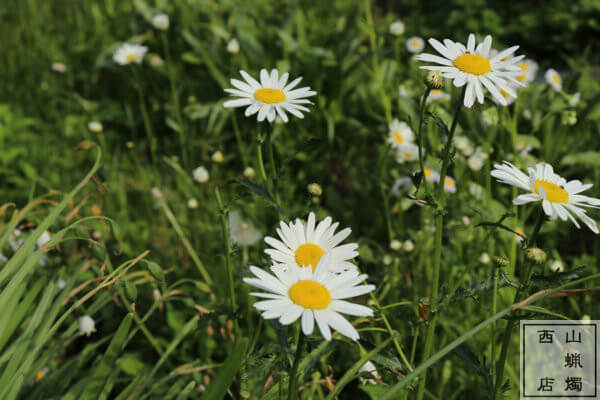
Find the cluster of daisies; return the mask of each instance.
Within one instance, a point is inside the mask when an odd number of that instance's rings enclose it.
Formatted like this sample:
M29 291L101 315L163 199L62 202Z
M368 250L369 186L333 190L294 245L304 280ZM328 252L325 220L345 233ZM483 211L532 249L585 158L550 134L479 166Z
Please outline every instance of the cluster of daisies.
M243 278L246 283L264 291L249 293L262 299L254 304L255 308L261 311L264 319L278 319L281 324L288 325L300 319L302 332L307 335L312 333L316 324L325 340L332 340L332 329L353 340L359 340L359 334L352 324L340 314L366 317L374 315L369 307L345 300L374 291L375 285L362 284L367 278L367 274L360 274L356 266L350 261L358 255L356 243L342 243L351 234L351 228L346 228L336 232L339 224L328 217L317 223L315 214L311 212L306 222L297 219L289 223L282 222L276 231L279 238L265 237L265 242L271 247L265 251L272 260L271 273L251 265L250 270L255 277Z
M395 158L398 163L403 163L413 161L418 161L419 157L419 151L418 147L414 142L414 133L407 123L394 119L392 123L389 126L389 132L388 143L391 144L395 151Z

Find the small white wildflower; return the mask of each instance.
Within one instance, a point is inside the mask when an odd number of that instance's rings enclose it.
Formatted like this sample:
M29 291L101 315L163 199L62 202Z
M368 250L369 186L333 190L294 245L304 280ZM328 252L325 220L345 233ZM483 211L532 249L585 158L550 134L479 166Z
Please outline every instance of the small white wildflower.
M405 26L403 22L399 21L396 21L391 24L390 25L389 30L391 34L395 36L399 36L403 34L405 31Z
M588 315L586 314L581 317L581 321L587 324L589 324L591 321L591 317Z
M200 183L204 183L208 181L209 179L209 174L207 169L203 166L200 166L193 171L193 176L196 181Z
M227 43L227 51L232 54L238 54L240 50L240 46L238 40L234 38Z
M41 248L42 247L47 243L49 242L51 238L51 234L47 231L44 231L40 236L37 241L37 246Z
M95 133L99 133L103 131L103 126L101 122L97 121L90 121L88 124L88 128L91 132Z
M141 46L141 45L125 43L120 47L116 51L113 56L113 61L120 65L125 65L133 63L141 64L145 55L148 49L146 46Z
M410 240L406 240L403 244L403 250L406 252L411 252L413 251L415 247L413 242Z
M229 225L231 238L234 242L243 246L249 246L253 245L262 239L262 233L250 222L243 219L239 210L234 210L229 213Z
M479 171L483 166L485 162L488 158L488 154L483 151L480 147L477 147L474 153L468 158L467 163L470 169L474 171Z
M53 62L51 66L52 70L56 71L57 72L62 73L66 72L67 68L65 64L61 62Z
M86 315L82 316L78 320L79 329L81 333L87 335L85 336L89 336L94 332L96 332L95 326L95 322L90 316Z
M155 15L152 19L152 24L156 29L163 30L167 30L169 27L169 16L165 14L158 14L160 15Z
M188 200L187 204L188 208L192 209L196 209L199 205L198 201L194 198L192 198Z
M489 257L488 253L484 252L485 253L482 253L479 259L479 261L483 264L489 264L491 260L490 255Z
M253 168L251 167L246 167L243 172L243 175L247 177L248 178L252 178L255 174L255 172Z
M401 249L402 247L402 243L398 240L395 239L390 242L390 248L393 250L397 251Z
M558 260L554 260L549 266L550 270L553 272L563 272L564 268L564 264L562 261Z
M367 361L364 365L360 367L359 371L359 375L369 375L373 378L368 378L358 377L362 384L370 384L372 385L377 384L376 380L380 380L380 375L379 375L375 366L371 361Z
M224 161L224 156L222 152L220 151L216 151L218 152L213 153L212 157L211 157L214 162L221 163Z
M574 107L579 103L581 99L581 95L580 92L577 92L570 97L569 102L570 106Z

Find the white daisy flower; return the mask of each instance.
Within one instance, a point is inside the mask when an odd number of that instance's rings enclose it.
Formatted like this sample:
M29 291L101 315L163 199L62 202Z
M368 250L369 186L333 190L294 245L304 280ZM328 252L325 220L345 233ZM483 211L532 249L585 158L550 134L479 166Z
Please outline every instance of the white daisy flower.
M113 60L120 65L126 65L131 63L135 63L139 64L142 62L145 55L148 49L147 47L135 44L130 44L126 43L119 47L113 56Z
M405 31L405 26L403 22L399 21L394 21L396 22L391 23L389 29L391 34L395 36L399 36L403 34Z
M375 285L358 285L369 277L365 274L360 275L357 270L346 271L340 274L332 274L328 265L329 257L325 256L321 258L314 271L309 267L299 267L292 265L285 267L278 265L271 266L271 270L275 276L259 268L251 266L250 270L257 278L243 278L243 281L250 285L264 290L270 293L258 292L252 292L251 295L267 299L255 303L254 307L262 312L263 319L278 319L281 324L288 325L301 318L302 331L307 335L313 332L315 321L325 340L331 340L331 327L343 335L355 341L359 339L359 335L356 330L340 313L357 316L373 316L372 310L365 306L343 300L365 294L375 290Z
M258 122L266 119L270 122L274 121L279 115L284 122L288 122L286 111L299 118L303 118L302 111L309 112L310 110L301 104L313 104L306 98L317 94L308 87L294 89L303 78L299 77L288 84L289 73L283 73L280 78L278 69L272 69L270 75L266 69L261 69L260 74L260 83L244 71L239 71L246 82L235 79L229 80L235 89L225 89L226 92L240 98L224 102L224 107L231 108L248 106L245 111L245 116L250 116L258 112Z
M440 178L440 176L438 172L428 168L424 168L424 175L427 182L431 183L435 183L439 182Z
M294 222L287 224L281 221L280 227L276 230L280 240L267 236L264 241L274 248L266 249L265 253L269 254L275 263L304 267L311 266L315 269L322 256L327 252L330 256L329 268L333 272L342 272L346 270L353 270L357 267L349 261L358 256L358 243L350 243L339 245L351 234L351 228L345 228L335 234L339 222L332 223L332 218L328 217L316 224L315 215L312 211L308 217L308 222L304 224L298 219Z
M96 332L95 326L95 322L90 316L86 315L83 316L78 319L78 321L79 329L81 333L87 335L85 336L90 336L92 332Z
M456 191L456 182L452 177L446 176L444 179L444 190L449 193L455 193Z
M88 128L91 132L95 133L99 133L103 131L103 126L101 122L97 121L90 121L88 124Z
M395 180L394 184L391 189L392 192L395 196L399 196L404 193L408 192L412 186L412 179L409 177L404 177Z
M581 95L580 92L577 92L571 96L569 100L569 104L570 106L574 107L579 103L581 99Z
M413 142L414 138L414 134L411 128L403 120L402 122L395 118L389 125L389 132L388 143L397 148L400 148L403 144L407 144Z
M578 229L580 226L575 217L582 221L589 229L598 235L599 231L593 219L586 215L584 208L600 208L600 200L579 194L593 186L592 184L584 184L578 180L567 181L553 171L552 166L546 163L538 163L534 168L527 168L528 176L509 162L505 160L503 164L495 164L491 175L503 183L518 187L529 192L518 196L513 200L513 204L520 205L541 200L544 212L552 219L559 217L562 221L571 220Z
M514 238L515 241L519 243L523 242L524 240L524 236L525 236L524 232L522 228L515 228L514 230L515 234L513 234Z
M516 93L517 87L515 87L515 85L509 83L508 86L512 88L514 92L508 92L503 89L500 89L500 92L505 101L505 105L509 105L513 103L516 99ZM495 98L493 98L494 102L497 104L502 104Z
M169 27L169 16L166 14L161 14L153 16L152 20L152 24L154 28L161 30L167 30Z
M239 53L240 49L240 45L237 39L236 38L232 38L227 44L226 48L228 52L232 54L236 54Z
M500 52L494 57L489 56L492 40L491 35L486 36L482 43L475 47L475 35L470 33L466 47L458 42L454 42L448 39L444 39L444 44L435 39L429 39L429 43L444 57L431 54L420 54L416 56L417 60L441 64L437 66L422 66L423 69L440 71L445 78L452 79L455 86L460 87L467 85L464 100L464 106L471 107L477 99L482 105L484 101L484 92L484 86L499 103L505 105L506 101L499 91L503 89L510 94L514 95L514 91L507 83L512 82L519 87L520 83L516 78L522 71L517 64L524 56L511 57L519 46L514 46Z
M485 162L488 158L488 154L484 152L481 148L482 147L477 147L474 153L467 159L467 163L470 169L474 171L479 171L483 166Z
M440 101L450 99L450 95L442 90L438 89L432 89L429 93L428 97L426 100L427 104L428 103L432 101Z
M536 74L538 69L538 64L532 60L527 59L518 64L518 66L522 71L522 74L517 76L516 79L521 82L526 86L535 79Z
M47 231L44 231L37 240L37 245L40 249L42 247L49 242L51 238L51 234Z
M209 173L207 169L203 166L200 166L193 170L193 177L196 181L200 183L204 183L208 181L209 179Z
M62 62L53 62L51 66L52 70L56 71L57 72L62 73L66 72L67 68L65 64Z
M418 53L424 50L425 44L424 40L420 37L415 36L408 39L406 43L407 50L411 53Z
M482 264L489 264L491 261L491 259L488 253L485 252L481 254L479 260Z
M381 378L377 371L376 367L371 361L367 361L363 366L361 366L358 372L361 375L367 376L367 378L359 376L359 380L362 384L366 384L373 385L377 384L376 380L380 380Z
M401 164L406 162L417 161L419 160L419 150L418 146L412 143L406 143L406 144L399 146L395 154L395 160Z
M239 210L234 210L229 213L229 226L231 239L236 243L245 246L250 246L255 244L262 238L262 234L251 222L244 220Z
M561 77L557 71L553 69L550 69L546 71L545 76L544 76L547 83L556 91L561 91L562 89L562 81Z

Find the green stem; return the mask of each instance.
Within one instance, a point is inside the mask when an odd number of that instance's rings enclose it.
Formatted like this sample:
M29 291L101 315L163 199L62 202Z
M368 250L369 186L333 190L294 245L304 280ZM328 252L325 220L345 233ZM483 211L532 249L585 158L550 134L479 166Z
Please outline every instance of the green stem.
M236 310L236 295L234 286L233 275L230 253L231 253L227 219L228 215L228 211L223 205L218 187L215 187L215 195L217 203L220 210L222 230L225 244L225 265L228 277L229 285L230 304L232 312L235 316ZM237 321L236 323L236 329L237 327Z
M269 162L270 167L272 176L271 179L271 187L276 203L281 207L281 203L278 191L278 181L277 170L275 164L272 137L272 129L268 130L266 139Z
M394 344L396 350L409 371L412 371L413 369L410 362L409 362L402 349L402 348L398 342L393 330L387 318L383 312L383 308L380 305L375 295L371 291L370 296L375 305L379 311L387 331Z
M298 392L297 389L297 372L300 361L303 346L304 342L305 336L301 328L299 330L298 340L295 357L293 362L292 367L289 373L288 399L289 400L296 400Z
M238 147L238 150L242 159L243 164L245 169L248 165L248 161L247 163L246 155L244 150L244 146L243 142L238 125L236 115L235 117L235 113L232 117L234 132L235 134Z
M264 165L262 151L262 144L261 139L257 140L257 159L259 172L263 181L266 190L268 191L269 189L269 182Z
M495 383L493 400L496 399L503 380L505 364L508 353L508 346L509 348L511 334L515 324L513 320L508 320L504 333L501 352L497 367L497 373ZM521 276L522 283L517 290L513 303L517 303L520 298L522 290L527 287L529 282L533 263L532 261L528 260L526 264L526 268L523 276ZM543 211L540 211L534 230L528 242L528 245L534 245L542 225L545 220L545 215Z
M161 34L165 54L168 72L171 90L171 94L172 98L175 116L177 120L178 127L177 131L179 138L184 168L189 168L187 147L185 137L185 129L180 106L179 97L177 91L175 68L172 64L168 42L168 38L166 32Z
M427 87L421 100L420 105L420 115L418 131L418 138L419 160L420 170L422 175L421 178L421 185L425 186L426 195L428 195L428 187L424 174L424 164L423 141L423 134L422 129L424 122L424 115L426 100L431 90L429 87Z
M430 322L427 328L426 336L422 360L427 360L431 353L434 335L437 322L437 307L442 246L444 211L444 198L445 194L444 187L444 182L450 159L452 145L452 141L457 125L465 92L465 88L463 88L461 95L458 99L457 106L455 110L451 127L444 151L444 156L440 176L440 180L437 187L438 201L438 205L436 211L436 227L434 248L433 271L431 291L431 315ZM417 400L422 400L425 392L426 375L425 373L419 384L417 395Z
M154 138L152 128L146 106L142 83L137 69L134 65L132 69L134 74L135 80L135 86L137 90L139 99L140 109L142 116L146 135L149 143L151 154L152 163L154 164L157 160L156 151L156 142Z

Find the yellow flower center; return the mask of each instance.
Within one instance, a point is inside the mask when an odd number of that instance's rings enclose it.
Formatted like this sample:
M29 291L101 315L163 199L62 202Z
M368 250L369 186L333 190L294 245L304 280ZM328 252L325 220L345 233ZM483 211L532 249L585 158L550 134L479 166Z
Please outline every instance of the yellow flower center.
M398 132L396 131L397 132L393 132L392 135L397 144L402 144L404 141L403 136Z
M405 153L407 152L403 153L404 158L409 159L413 158L413 154L411 153Z
M38 371L35 376L35 378L34 376L35 381L40 381L45 375L46 374L42 371Z
M557 75L555 75L551 78L556 84L561 85L561 80L559 76Z
M525 71L528 71L529 69L529 65L525 63L521 64L518 67ZM527 75L527 73L524 74L516 77L516 79L521 82L522 82L526 79Z
M455 184L454 181L447 177L446 177L444 181L445 183L445 185L452 186L456 185Z
M525 147L526 143L525 141L521 141L517 144L521 147Z
M501 89L500 90L500 91L504 98L507 98L511 95L505 91Z
M431 90L432 95L439 95L443 92L439 89L435 89Z
M565 191L563 187L550 182L538 179L535 182L534 190L539 196L540 194L539 190L540 186L545 190L546 196L546 200L556 203L568 203L569 199L569 194Z
M325 252L321 247L315 244L310 243L306 243L298 247L295 253L295 257L296 263L300 266L305 267L311 265L314 272L319 261Z
M424 176L425 174L426 178L430 178L432 175L432 171L429 169L425 169L424 172Z
M413 46L415 47L419 46L420 42L417 40L413 40L412 43Z
M284 92L278 89L262 88L255 91L254 96L255 99L266 104L271 104L280 103L286 100L286 96Z
M137 61L138 59L138 54L132 53L133 54L129 54L126 56L126 60L129 61Z
M328 307L331 301L331 295L328 289L323 285L317 282L310 280L304 280L296 283L289 288L289 297L294 303L306 309L320 310Z
M491 66L488 60L481 56L473 54L463 54L463 55L456 57L453 62L456 67L463 72L475 75L482 75L487 73L491 71Z

